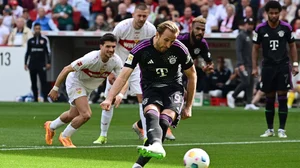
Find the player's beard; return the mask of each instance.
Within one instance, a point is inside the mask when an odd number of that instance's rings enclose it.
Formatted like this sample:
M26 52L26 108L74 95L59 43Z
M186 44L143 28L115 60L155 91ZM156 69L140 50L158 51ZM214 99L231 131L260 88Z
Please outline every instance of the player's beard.
M194 42L198 42L202 41L203 37L203 36L199 34L197 35L196 36L194 32L192 32L192 37ZM197 37L198 37L198 38L197 39Z
M269 21L274 24L278 22L279 21L279 17L275 18L277 17L271 18L273 17L268 17L270 18Z

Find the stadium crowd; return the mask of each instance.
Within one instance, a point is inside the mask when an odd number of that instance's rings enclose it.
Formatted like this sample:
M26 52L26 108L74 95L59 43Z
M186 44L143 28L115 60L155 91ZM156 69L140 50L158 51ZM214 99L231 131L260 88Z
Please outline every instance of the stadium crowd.
M270 0L168 0L77 0L0 0L0 45L26 45L26 44L19 42L16 44L13 42L14 36L24 33L26 37L23 37L24 41L32 36L29 30L35 22L40 22L43 31L62 31L66 30L85 31L112 31L116 24L125 19L131 17L136 4L140 2L144 2L149 6L150 12L148 20L156 26L160 23L167 20L171 20L177 23L182 33L191 31L191 20L199 15L207 19L206 29L206 33L218 32L227 33L237 33L241 22L246 18L253 18L257 24L266 20L266 14L264 10L264 4ZM281 5L283 5L283 9L281 13L281 19L291 24L295 32L300 30L300 0L280 0ZM20 29L24 26L24 31Z

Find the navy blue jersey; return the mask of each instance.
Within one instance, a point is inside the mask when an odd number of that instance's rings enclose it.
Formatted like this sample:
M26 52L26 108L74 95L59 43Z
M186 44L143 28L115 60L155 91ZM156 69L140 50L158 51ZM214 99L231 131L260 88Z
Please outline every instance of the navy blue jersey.
M263 65L285 64L289 63L289 59L287 47L287 44L295 42L295 38L292 34L292 27L287 23L283 21L280 21L279 25L275 28L271 28L268 24L267 22L262 23L257 26L253 35L253 43L262 45L263 59Z
M195 42L193 45L190 38L190 33L184 33L182 34L181 34L176 38L180 41L187 47L190 53L192 58L195 59L200 57L201 56L207 63L212 61L211 59L211 55L209 51L208 43L207 42L204 38L201 41L197 42L195 40Z
M193 66L193 61L186 46L179 41L180 40L176 40L172 45L166 52L162 53L156 50L153 45L153 38L147 39L138 44L131 50L129 55L126 61L124 66L134 69L138 63L141 70L141 84L143 92L150 87L161 87L176 83L182 85L182 70L185 70Z

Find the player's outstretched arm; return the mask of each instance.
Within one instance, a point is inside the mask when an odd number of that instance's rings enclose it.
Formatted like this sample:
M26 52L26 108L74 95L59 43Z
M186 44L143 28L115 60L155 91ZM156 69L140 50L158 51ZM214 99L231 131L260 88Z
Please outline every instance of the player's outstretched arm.
M298 74L299 72L299 68L298 70L299 65L298 61L297 48L295 42L291 42L293 43L289 43L290 52L292 63L293 68L292 69L292 73L294 76Z
M113 100L118 93L119 93L126 83L129 77L133 71L133 68L123 67L121 72L118 76L116 80L110 90L106 99L100 105L103 110L110 110L111 105Z
M116 97L115 102L114 101L115 108L118 108L125 94L128 89L129 85L127 80L125 84L123 87L120 92Z
M258 56L260 45L258 44L253 44L252 51L252 68L253 66L252 75L254 75L256 78L258 75L258 69L257 64Z
M74 70L71 65L69 65L63 68L63 69L58 76L55 83L54 87L53 87L48 95L53 101L56 101L58 97L58 91L59 87L61 84L66 78L69 73L74 71Z
M197 78L196 71L194 65L192 66L186 70L184 70L184 72L187 77L188 81L187 86L187 96L186 105L183 111L182 118L182 119L186 119L191 117L192 115L191 108L192 110L192 105L194 98L194 97L196 90L196 86Z

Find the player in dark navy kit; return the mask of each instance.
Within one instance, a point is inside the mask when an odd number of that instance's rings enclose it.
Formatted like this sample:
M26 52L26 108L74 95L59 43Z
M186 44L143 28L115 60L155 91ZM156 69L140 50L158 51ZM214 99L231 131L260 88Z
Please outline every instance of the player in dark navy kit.
M205 29L206 19L201 17L198 17L193 20L192 25L192 31L189 33L183 33L178 35L177 39L185 45L188 49L190 53L193 60L198 61L197 59L201 57L204 59L205 63L202 63L202 71L210 73L211 72L213 72L214 68L213 61L212 63L211 55L209 51L209 47L207 41L203 38L205 33ZM168 129L167 134L165 138L168 140L175 140L175 137L170 130L171 129ZM140 136L142 128L141 120L139 120L136 125L140 128L139 129L134 131L140 135L138 136ZM197 75L204 74L206 73L197 73ZM201 76L199 77L198 75L198 81ZM185 76L183 80L187 79L185 78Z
M111 106L113 98L118 93L129 77L136 65L139 64L142 76L141 82L141 86L143 93L143 105L146 121L148 138L144 146L138 146L138 151L141 155L133 167L136 168L141 168L149 161L151 157L157 158L161 158L165 157L166 153L162 145L166 132L170 125L179 117L183 119L191 117L192 102L193 102L196 86L196 82L197 78L192 58L191 59L188 49L181 42L176 39L179 33L179 30L175 22L167 21L162 23L158 26L156 35L152 38L141 42L132 49L126 61L121 73L117 78L112 87L105 101L100 104L103 109L109 109ZM182 70L183 70L188 79L187 90L187 96L186 105L182 111L184 88L182 82Z
M261 75L262 79L262 91L266 93L266 108L265 115L268 127L268 130L259 137L266 137L275 136L273 125L275 110L274 105L276 94L277 93L279 105L279 121L278 138L286 138L285 127L288 113L287 102L287 92L292 87L290 67L290 60L288 56L287 44L289 45L292 64L292 74L295 75L298 73L298 59L295 40L292 34L292 27L287 23L279 20L279 16L282 8L280 4L276 1L270 1L264 6L268 16L268 21L258 25L253 36L253 49L252 53L253 65L253 76L258 74L257 60L258 58L258 52L261 44L263 55L262 70Z

